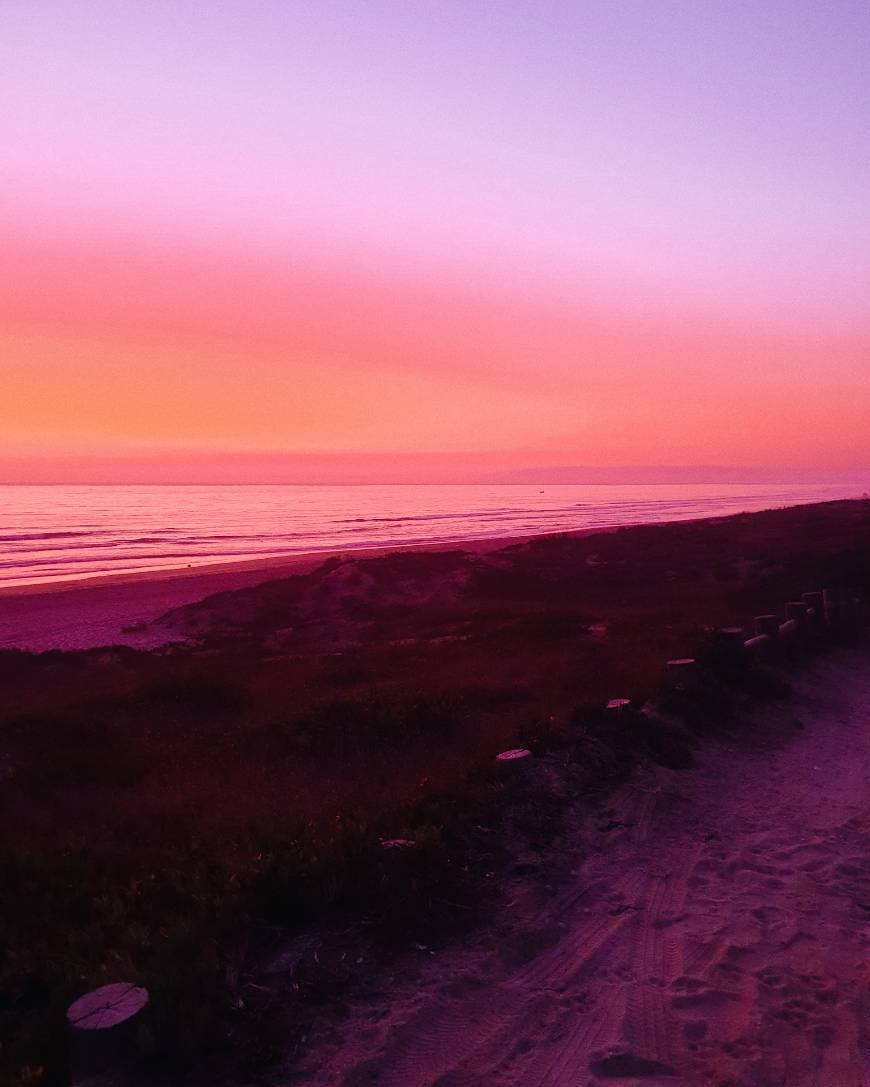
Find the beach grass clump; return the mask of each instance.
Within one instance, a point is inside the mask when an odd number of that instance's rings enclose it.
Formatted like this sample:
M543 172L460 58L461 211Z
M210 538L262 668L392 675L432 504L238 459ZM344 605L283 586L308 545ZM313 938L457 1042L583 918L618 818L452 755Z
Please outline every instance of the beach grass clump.
M72 711L65 714L27 714L12 718L4 725L4 740L11 757L24 750L40 751L40 757L22 760L14 770L17 787L27 792L31 799L48 801L60 790L100 790L114 788L132 788L146 776L147 770L135 748L104 718L95 713ZM50 750L41 747L50 736Z
M289 721L287 727L298 750L318 757L329 756L333 759L348 759L363 752L406 747L419 743L423 738L429 743L447 740L461 727L465 710L460 699L443 696L428 696L411 693L390 697L375 695L361 698L326 699Z
M188 668L173 661L164 672L151 679L135 692L134 697L157 712L173 712L181 711L188 714L208 715L237 713L245 705L247 694L245 686L238 676L231 675L222 670L196 665Z

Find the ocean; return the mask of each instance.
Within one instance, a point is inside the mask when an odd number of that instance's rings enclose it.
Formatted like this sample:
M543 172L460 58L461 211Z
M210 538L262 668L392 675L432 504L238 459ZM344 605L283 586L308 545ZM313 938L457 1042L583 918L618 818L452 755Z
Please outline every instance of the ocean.
M706 517L842 498L858 498L865 488L858 484L814 485L675 484L671 485L445 485L309 486L287 485L207 486L0 486L0 588L115 574L194 567L223 562L295 555L324 550L354 551L387 545L442 543Z

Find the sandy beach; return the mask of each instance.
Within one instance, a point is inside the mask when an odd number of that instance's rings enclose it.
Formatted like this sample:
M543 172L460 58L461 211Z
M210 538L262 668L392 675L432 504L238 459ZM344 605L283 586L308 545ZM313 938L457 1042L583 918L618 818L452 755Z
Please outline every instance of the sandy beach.
M360 552L320 551L285 558L216 563L185 569L115 574L0 589L0 649L26 649L36 653L51 649L86 649L97 646L124 645L148 648L153 640L123 629L153 621L165 612L219 592L241 589L277 578L306 573L327 560L343 554L369 558L397 550L393 548L374 548ZM473 554L510 546L519 537L491 540L461 540L455 547ZM444 551L444 542L400 549L404 551Z
M55 649L80 650L103 645L120 644L149 649L156 644L152 635L126 629L147 624L170 609L193 603L210 595L254 586L265 581L305 573L334 557L370 558L394 552L436 552L453 549L480 555L522 542L529 536L463 540L449 546L442 543L411 545L401 548L381 547L352 551L321 551L285 558L254 559L138 573L117 574L0 589L0 648L16 648L39 652ZM569 534L577 538L592 534L596 529Z

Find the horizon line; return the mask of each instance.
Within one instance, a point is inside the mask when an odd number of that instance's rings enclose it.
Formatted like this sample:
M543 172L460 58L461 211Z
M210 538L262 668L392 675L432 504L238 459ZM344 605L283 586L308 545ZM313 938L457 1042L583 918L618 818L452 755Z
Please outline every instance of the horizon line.
M849 478L835 479L802 478L795 479L773 477L765 479L703 479L681 480L633 480L606 481L598 480L576 481L552 480L548 482L544 479L524 481L489 479L485 480L410 480L326 481L252 480L241 481L187 480L84 480L72 481L68 480L0 481L0 487L139 487L148 486L171 487L246 487L269 486L305 487L434 486L513 486L518 487L551 486L695 486L707 484L760 486L773 485L802 486L866 486L869 481Z

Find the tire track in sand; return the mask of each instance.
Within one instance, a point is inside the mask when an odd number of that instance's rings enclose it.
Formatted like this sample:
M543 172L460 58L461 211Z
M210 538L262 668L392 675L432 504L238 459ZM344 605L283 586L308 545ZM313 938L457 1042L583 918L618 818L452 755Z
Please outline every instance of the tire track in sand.
M675 1087L865 1087L860 1025L866 1007L870 826L868 815L870 735L870 662L864 651L842 651L819 663L800 681L790 702L757 710L767 740L746 730L736 743L708 743L692 771L645 770L610 800L619 831L578 842L584 860L557 894L507 911L498 928L510 934L511 953L494 937L432 958L415 988L396 988L388 1000L363 1003L296 1067L272 1080L277 1085L419 1087Z

